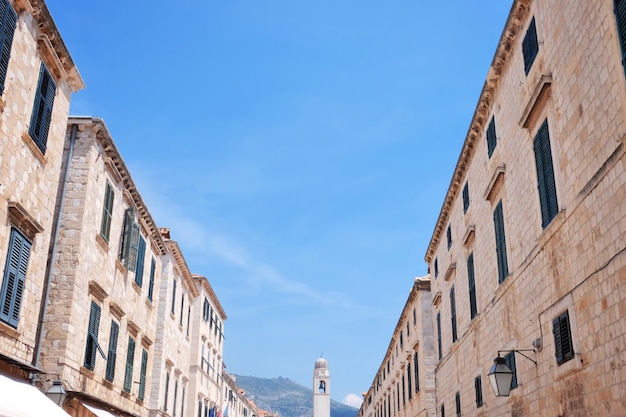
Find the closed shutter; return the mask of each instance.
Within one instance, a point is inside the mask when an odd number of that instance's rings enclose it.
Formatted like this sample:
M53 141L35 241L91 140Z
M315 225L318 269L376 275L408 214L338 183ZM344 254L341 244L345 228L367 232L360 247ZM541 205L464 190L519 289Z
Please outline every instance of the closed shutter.
M474 263L473 253L468 256L467 262L468 278L469 293L470 307L471 319L473 319L477 314L476 289L475 286Z
M0 25L1 23L0 33L0 95L4 92L5 84L10 56L11 54L12 42L16 26L17 15L7 0L0 0Z
M155 273L156 263L154 258L152 258L151 262L150 275L149 280L148 299L151 303L153 299L153 293L154 283Z
M143 400L145 396L146 377L148 357L148 353L144 348L142 351L142 359L141 363L139 387L138 394L138 399Z
M495 208L493 216L495 233L496 249L499 283L502 283L507 277L509 273L508 268L508 264L505 231L503 213L502 201L500 201Z
M135 282L140 288L142 287L145 257L146 243L143 237L140 234L139 239L137 258L136 267L135 278Z
M542 218L542 228L546 228L558 212L558 205L550 144L550 139L547 121L547 118L540 128L534 140L534 149L538 181L538 190L540 198L540 202Z
M512 373L511 389L517 388L518 386L516 371L516 365L514 353L512 350L511 352L506 355L504 357L506 365L511 369Z
M573 358L574 354L569 319L568 310L557 318L553 320L553 331L555 342L555 355L557 362L559 365Z
M440 314L438 311L436 319L437 329L438 349L438 358L442 360L442 346L441 329L441 325Z
M130 248L130 242L132 230L134 219L134 208L129 208L125 210L124 217L124 221L121 239L119 258L121 260L127 260Z
M141 236L139 226L136 222L133 222L131 229L130 241L129 248L128 257L126 260L126 268L130 271L135 271L136 269L138 257L139 244Z
M126 368L124 381L124 385L123 390L129 393L131 392L132 384L133 366L134 362L135 344L135 340L131 337L129 337L128 343L126 363Z
M113 382L115 373L115 369L117 352L117 344L119 332L119 325L114 321L112 321L110 334L109 345L107 360L106 373L105 377L108 381Z
M495 117L492 117L492 118L490 122L486 133L486 137L488 149L488 157L490 158L492 155L496 146L497 142L496 130L495 121Z
M525 74L528 74L533 64L538 51L538 43L536 30L536 26L534 16L529 26L522 44L522 49L524 60Z
M33 111L29 128L29 134L43 153L46 151L47 140L52 114L53 105L56 92L56 85L45 65L41 62L38 86L33 107Z
M23 298L27 268L32 244L20 233L15 229L11 229L10 239L7 260L0 298L2 304L0 314L0 320L15 328L17 328L19 322L21 305Z
M113 204L114 200L114 192L112 186L107 182L105 190L105 195L104 199L103 210L100 234L105 241L109 242L112 213Z
M452 337L454 343L457 339L457 320L456 316L455 297L455 290L453 286L450 290L450 301L451 315Z
M468 182L466 182L464 186L462 195L463 201L463 207L464 213L466 213L468 208L469 208L469 189Z
M619 37L622 54L622 64L626 66L626 0L616 0L614 10L615 12Z

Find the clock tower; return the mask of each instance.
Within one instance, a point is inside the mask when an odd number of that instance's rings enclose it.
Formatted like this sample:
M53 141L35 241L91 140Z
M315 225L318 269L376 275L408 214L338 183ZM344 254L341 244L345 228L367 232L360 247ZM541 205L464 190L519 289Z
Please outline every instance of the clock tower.
M322 356L315 362L315 366L313 380L313 417L330 417L330 373L328 367L328 362Z

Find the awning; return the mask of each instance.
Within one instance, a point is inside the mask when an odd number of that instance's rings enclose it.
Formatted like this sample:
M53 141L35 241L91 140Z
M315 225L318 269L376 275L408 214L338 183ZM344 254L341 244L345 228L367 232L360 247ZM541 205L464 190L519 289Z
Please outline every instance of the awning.
M106 411L86 404L82 404L94 414L99 417L118 417Z
M0 374L0 391L2 394L2 401L0 401L0 417L39 417L43 416L50 417L69 417L71 416L55 404L40 391L32 385L14 380Z

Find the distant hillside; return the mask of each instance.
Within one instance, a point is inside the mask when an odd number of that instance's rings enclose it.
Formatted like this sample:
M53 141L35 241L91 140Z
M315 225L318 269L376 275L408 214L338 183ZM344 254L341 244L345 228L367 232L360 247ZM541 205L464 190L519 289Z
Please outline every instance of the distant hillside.
M236 375L231 374L235 379L238 386L246 391L246 398L252 399L259 408L265 410L279 413L281 417L312 417L313 413L312 389L304 387L287 378L280 377L271 379L248 376ZM356 417L358 410L337 401L331 400L331 404L330 417Z

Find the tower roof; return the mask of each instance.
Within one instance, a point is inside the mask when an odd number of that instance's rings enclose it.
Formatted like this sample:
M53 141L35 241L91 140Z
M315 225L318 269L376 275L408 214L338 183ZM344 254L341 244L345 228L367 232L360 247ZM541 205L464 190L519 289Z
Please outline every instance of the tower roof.
M315 363L315 369L324 368L328 368L328 364L327 360L322 357L320 357Z

